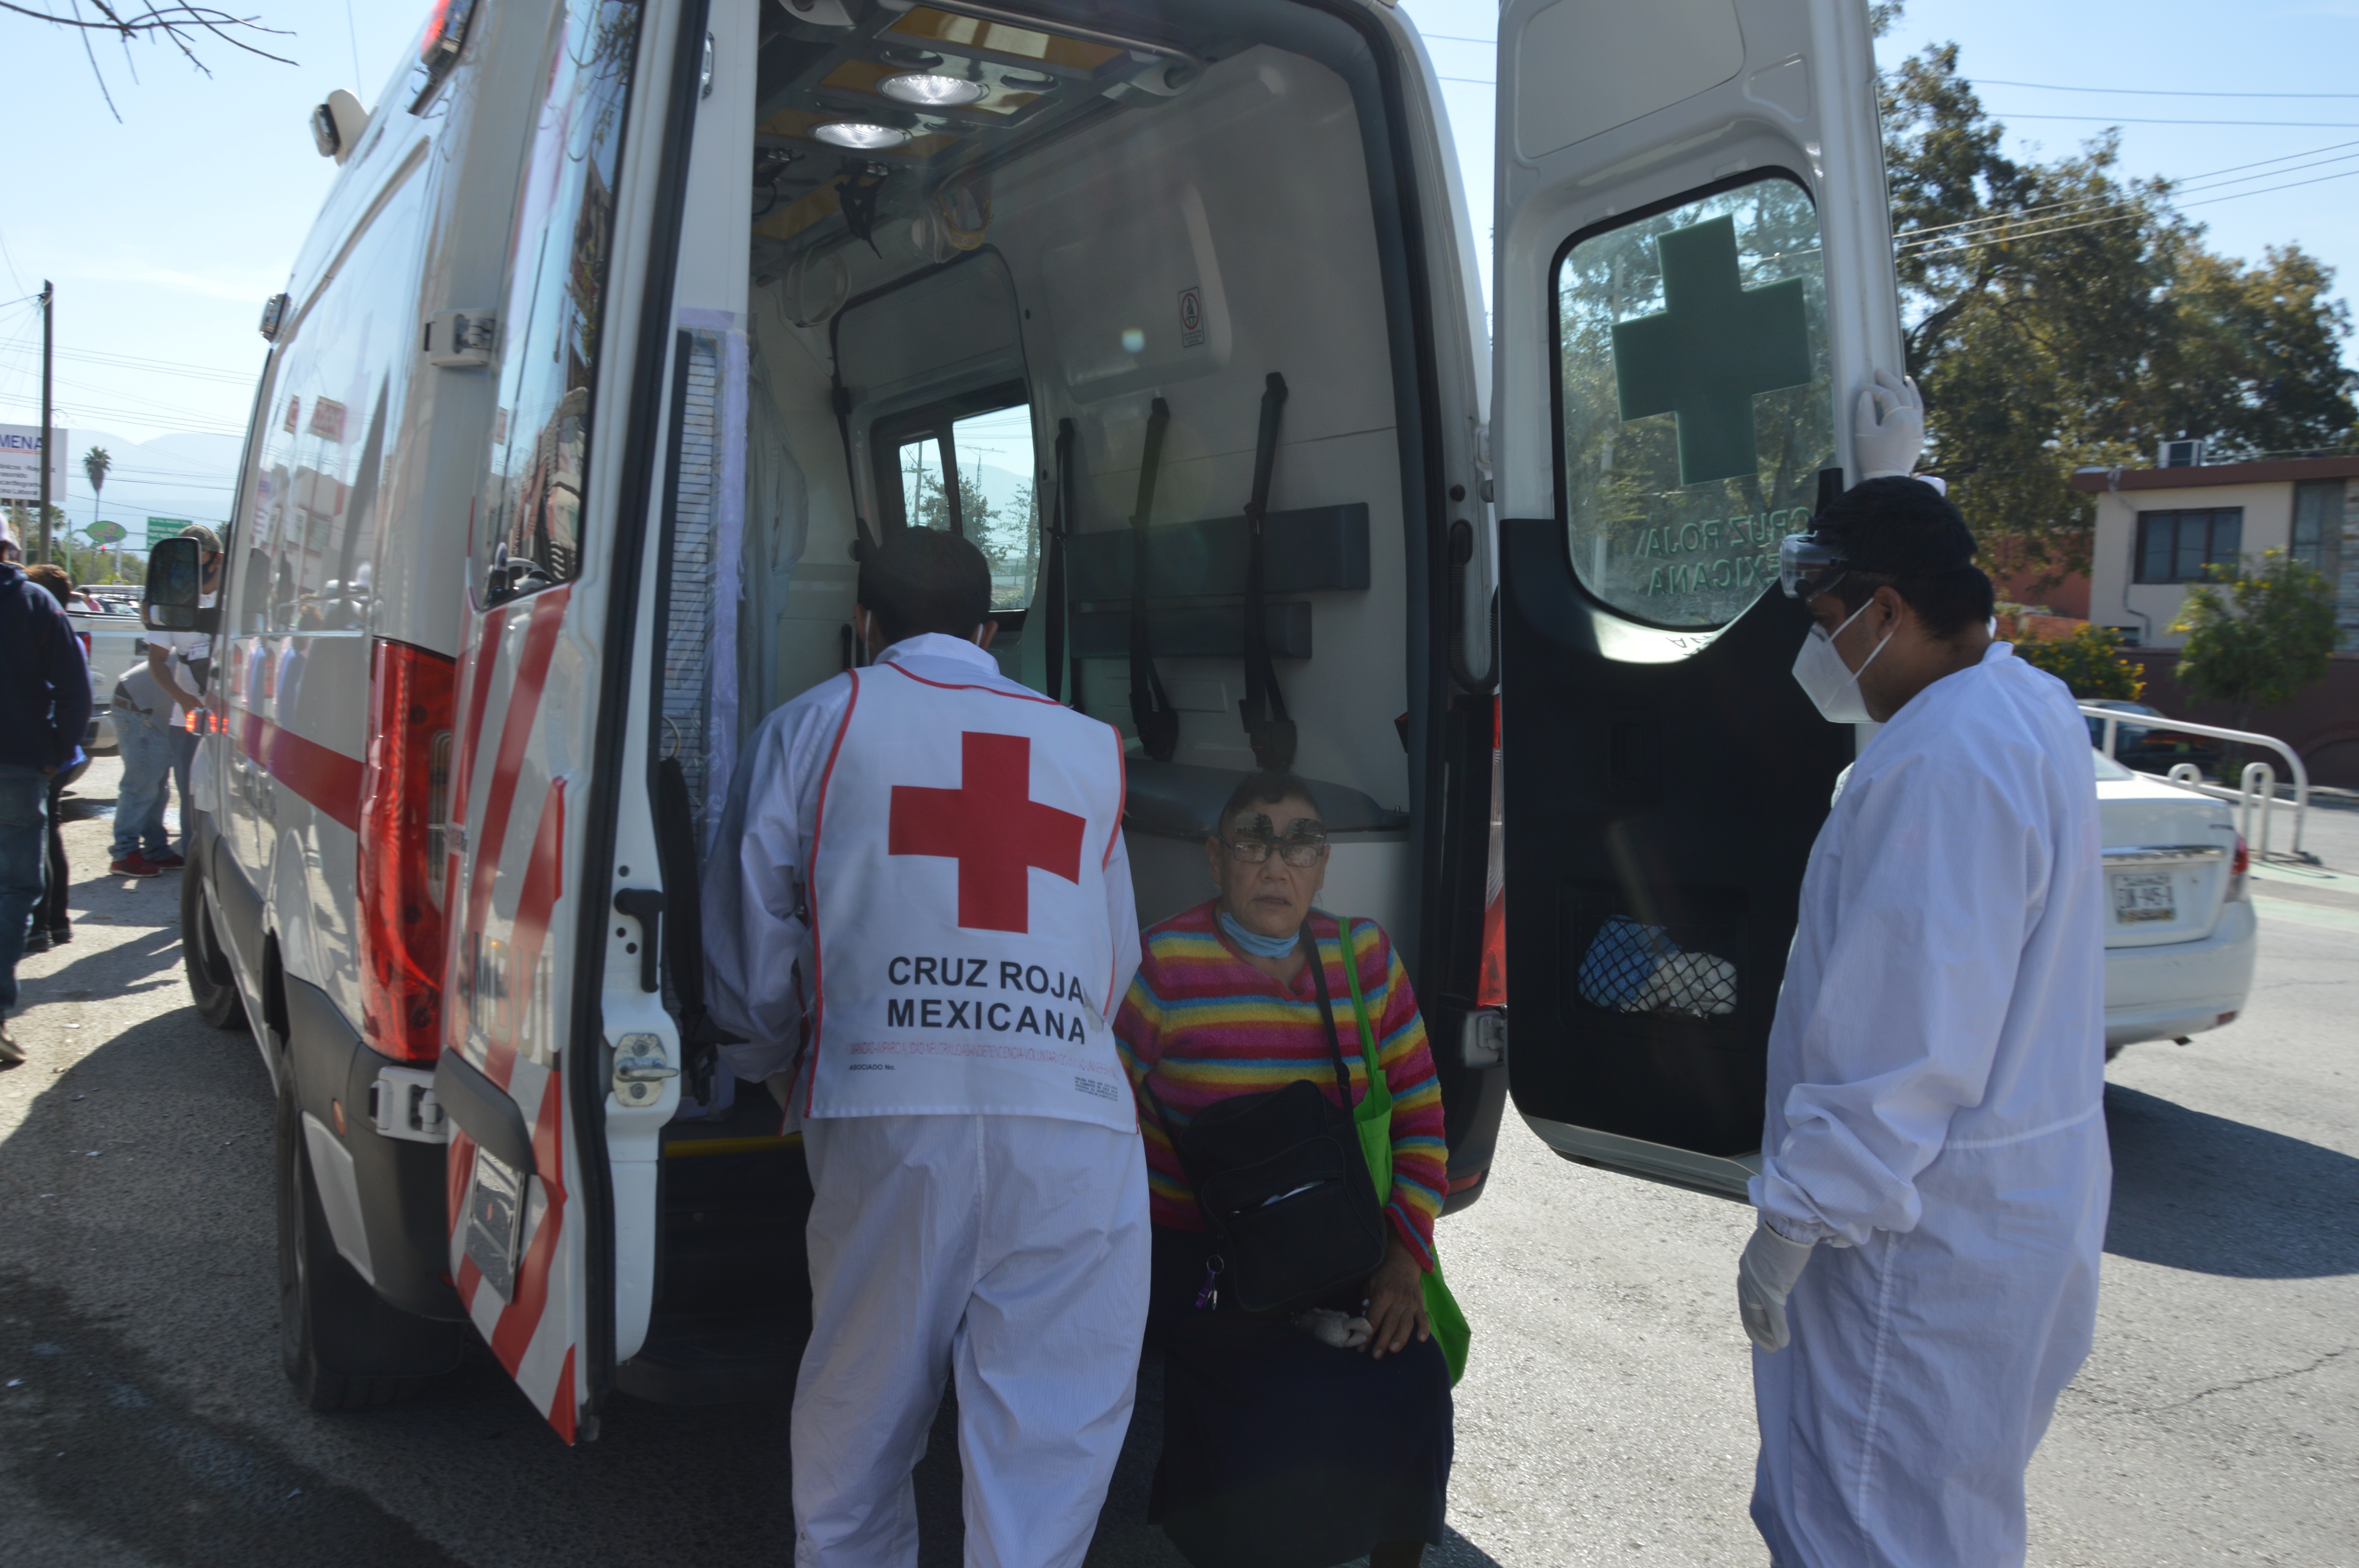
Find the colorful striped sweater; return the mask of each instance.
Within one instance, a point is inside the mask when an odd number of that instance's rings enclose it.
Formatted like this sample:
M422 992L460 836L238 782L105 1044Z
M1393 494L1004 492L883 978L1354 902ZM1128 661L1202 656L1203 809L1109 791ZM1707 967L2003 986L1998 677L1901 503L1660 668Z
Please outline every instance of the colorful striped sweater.
M1176 1133L1212 1101L1308 1078L1334 1098L1331 1049L1307 964L1288 989L1252 967L1219 930L1212 902L1158 924L1145 935L1143 961L1115 1023L1116 1040L1135 1086L1147 1069ZM1447 1185L1443 1106L1424 1026L1404 969L1384 932L1371 920L1353 923L1358 974L1393 1105L1394 1188L1387 1209L1394 1227L1430 1270L1433 1227ZM1194 1198L1151 1105L1137 1097L1149 1173L1151 1217L1158 1225L1201 1230ZM1310 923L1327 969L1330 994L1355 1103L1364 1091L1365 1074L1335 919L1314 911Z

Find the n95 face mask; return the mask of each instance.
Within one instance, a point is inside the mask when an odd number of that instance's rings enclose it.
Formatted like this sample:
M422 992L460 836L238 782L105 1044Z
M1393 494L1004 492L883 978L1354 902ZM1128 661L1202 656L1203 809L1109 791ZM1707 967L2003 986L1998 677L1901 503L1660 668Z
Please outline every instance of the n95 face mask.
M1792 668L1794 677L1827 720L1835 723L1858 723L1871 720L1858 685L1859 677L1890 641L1889 632L1855 672L1846 665L1832 641L1873 604L1872 599L1830 633L1821 625L1813 624L1799 651Z

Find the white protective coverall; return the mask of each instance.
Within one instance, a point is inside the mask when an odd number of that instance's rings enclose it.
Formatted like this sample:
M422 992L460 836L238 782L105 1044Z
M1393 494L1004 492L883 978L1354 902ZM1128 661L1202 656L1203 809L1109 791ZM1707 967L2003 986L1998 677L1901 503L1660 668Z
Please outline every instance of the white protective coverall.
M1023 1568L1078 1564L1086 1552L1129 1420L1148 1291L1149 1237L1144 1152L1108 1022L1136 970L1139 939L1120 823L1124 774L1119 733L1002 677L992 655L962 639L928 633L893 644L876 665L839 676L780 708L757 729L734 782L704 886L704 921L715 1016L749 1043L723 1053L728 1069L755 1080L799 1065L795 1082L815 1201L807 1229L815 1324L795 1390L792 1437L798 1563L886 1568L919 1560L912 1477L949 1377L956 1377L968 1563Z
M1816 841L1801 891L1799 921L1770 1038L1764 1159L1750 1195L1769 1227L1817 1249L1790 1295L1791 1345L1754 1357L1760 1450L1752 1512L1779 1568L1996 1568L2026 1558L2024 1474L2060 1395L2091 1347L2111 1168L2102 1108L2104 1042L2102 859L2092 752L2085 724L2062 684L1994 643L1979 665L1932 683L1882 728L1854 763Z

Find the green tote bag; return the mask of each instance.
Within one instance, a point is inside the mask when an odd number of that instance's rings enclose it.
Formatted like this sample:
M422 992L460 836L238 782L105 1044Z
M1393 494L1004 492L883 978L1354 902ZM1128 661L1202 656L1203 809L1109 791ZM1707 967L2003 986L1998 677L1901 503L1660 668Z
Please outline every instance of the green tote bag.
M1393 1101L1380 1062L1360 982L1349 921L1343 922L1343 957L1362 1045L1367 1087L1353 1114L1360 1143L1379 1205L1387 1204L1393 1182L1390 1121ZM1439 1261L1437 1241L1435 1268L1422 1274L1423 1301L1433 1336L1444 1353L1453 1386L1463 1376L1472 1330L1444 1280Z

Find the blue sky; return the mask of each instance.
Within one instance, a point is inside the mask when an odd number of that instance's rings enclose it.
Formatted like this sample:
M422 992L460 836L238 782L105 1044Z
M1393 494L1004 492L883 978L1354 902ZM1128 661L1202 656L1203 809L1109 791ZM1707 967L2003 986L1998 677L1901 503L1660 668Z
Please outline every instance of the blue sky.
M300 63L288 68L208 46L209 81L158 47L134 46L135 84L119 44L94 49L123 123L109 115L78 38L16 17L0 17L10 85L0 96L0 143L15 150L0 226L0 300L17 301L50 276L59 287L57 400L80 457L82 432L102 432L118 447L105 514L130 519L155 509L199 516L208 496L223 500L264 347L254 328L264 300L277 289L335 168L312 150L306 115L332 88L351 87L367 103L413 43L428 7L400 0L252 0L263 22L290 36L265 42ZM2128 169L2184 178L2267 159L2282 164L2221 177L2185 197L2217 250L2256 258L2267 244L2299 242L2359 286L2359 95L2344 63L2359 56L2359 0L2247 0L2232 9L2184 0L1915 0L1883 49L1888 61L1930 41L1953 40L2018 150L2055 155L2120 122ZM1496 7L1487 0L1405 0L1443 76L1476 235L1487 265ZM0 305L0 421L37 418L38 320L20 301ZM78 467L69 504L77 524L92 515ZM2200 97L2193 93L2340 94L2312 97Z

